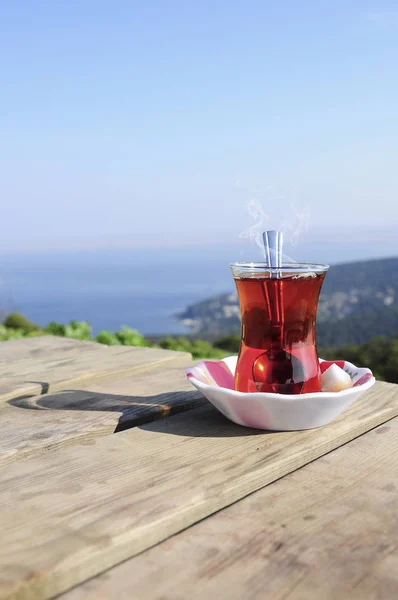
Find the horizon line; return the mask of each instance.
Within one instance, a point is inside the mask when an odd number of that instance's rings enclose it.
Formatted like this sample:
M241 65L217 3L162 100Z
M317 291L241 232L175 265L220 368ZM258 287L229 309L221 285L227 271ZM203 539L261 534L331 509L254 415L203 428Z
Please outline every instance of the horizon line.
M193 247L211 245L225 245L239 242L239 236L224 234L224 236L194 239L190 238L171 240L164 240L158 238L147 240L117 239L104 236L105 239L69 241L65 240L60 242L53 240L43 244L33 240L27 243L23 243L0 246L0 255L13 254L39 253L55 251L75 251L94 250L108 248L161 248ZM396 231L392 225L387 229L378 229L372 228L353 231L350 227L339 228L319 229L306 236L310 241L325 240L325 233L334 238L338 230L342 235L349 233L351 242L366 235L369 242L384 242L390 237L394 242L396 238ZM302 238L296 247L302 246L303 240Z

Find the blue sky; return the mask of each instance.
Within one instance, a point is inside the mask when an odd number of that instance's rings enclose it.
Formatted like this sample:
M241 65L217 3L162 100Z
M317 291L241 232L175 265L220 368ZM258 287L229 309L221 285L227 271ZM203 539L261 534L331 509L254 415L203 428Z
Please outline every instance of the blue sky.
M344 231L393 230L398 224L398 77L398 7L395 1L233 1L203 0L199 2L160 0L151 2L86 0L22 1L2 5L0 45L2 64L0 79L0 192L3 224L0 245L3 250L19 246L48 248L72 245L119 243L145 244L202 243L234 239L252 223L246 204L254 199L261 203L272 227L296 217L286 209L292 201L298 210L311 213L309 236L333 235L340 226Z

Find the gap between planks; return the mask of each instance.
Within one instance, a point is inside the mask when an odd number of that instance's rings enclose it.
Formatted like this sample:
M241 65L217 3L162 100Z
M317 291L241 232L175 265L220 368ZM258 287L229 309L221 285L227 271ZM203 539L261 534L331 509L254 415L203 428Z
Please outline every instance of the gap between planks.
M120 600L128 600L133 597L143 600L176 600L217 598L263 600L333 600L337 598L377 600L395 598L398 594L398 463L393 458L398 452L398 418L394 418L327 455L290 474L152 548L62 595L62 600L105 600L116 596Z
M308 431L269 433L249 430L228 422L210 406L197 409L118 434L93 440L90 446L75 445L42 458L18 462L0 470L0 528L2 539L0 550L0 597L15 600L49 598L133 556L370 430L398 414L398 387L392 384L378 383L330 426Z

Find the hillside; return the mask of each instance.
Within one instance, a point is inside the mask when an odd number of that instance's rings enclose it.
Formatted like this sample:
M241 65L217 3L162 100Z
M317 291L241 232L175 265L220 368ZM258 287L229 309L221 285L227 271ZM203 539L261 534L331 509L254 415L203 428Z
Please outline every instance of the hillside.
M398 334L398 258L388 258L331 266L325 280L320 297L318 310L317 333L318 344L324 346L366 342L375 336L384 335L390 337ZM232 291L191 305L175 318L191 328L193 334L211 339L224 335L239 332L240 328L239 306L236 292Z

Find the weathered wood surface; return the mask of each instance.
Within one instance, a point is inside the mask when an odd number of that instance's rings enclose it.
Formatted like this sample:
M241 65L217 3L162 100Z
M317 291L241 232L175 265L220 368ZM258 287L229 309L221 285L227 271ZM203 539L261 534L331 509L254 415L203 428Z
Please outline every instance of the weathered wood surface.
M0 597L18 599L45 599L69 588L142 551L355 438L398 414L397 386L385 383L376 385L335 422L324 428L299 432L261 433L229 423L210 406L196 409L137 428L72 446L36 459L20 461L0 469L0 527L2 543L0 547ZM292 493L291 502L294 508L295 499Z
M146 348L122 346L107 346L91 342L85 342L52 336L44 336L0 343L0 401L5 401L29 395L33 396L56 391L72 386L80 385L89 381L97 381L111 377L121 376L135 373L175 359L177 354L182 358L190 359L190 355L184 352L172 353L170 351L156 348Z
M176 600L216 598L266 600L392 600L398 598L398 447L398 422L397 418L287 476L153 548L63 595L62 600L104 600L109 598L151 600Z
M0 466L20 459L39 455L41 453L78 442L89 441L99 436L103 436L202 405L206 402L202 395L192 387L185 375L185 369L193 362L177 354L172 360L168 361L165 366L155 366L152 370L121 377L117 377L98 382L88 382L75 388L54 393L13 400L0 404L0 422L2 426L0 441Z

